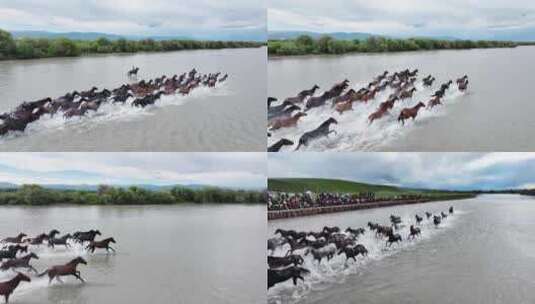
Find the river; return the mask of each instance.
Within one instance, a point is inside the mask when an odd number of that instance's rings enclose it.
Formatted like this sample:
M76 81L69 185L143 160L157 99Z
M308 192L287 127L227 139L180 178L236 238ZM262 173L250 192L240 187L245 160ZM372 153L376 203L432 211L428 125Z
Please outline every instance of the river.
M406 241L407 227L401 233L404 240L401 245L394 245L390 248L385 248L384 241L379 241L368 232L358 241L368 248L370 255L366 258L358 257L359 263L349 262L344 266L345 256L338 256L328 264L324 259L322 266L312 265L310 258L305 259L305 267L311 270L311 274L307 276L305 285L301 281L296 288L289 281L268 290L268 303L427 303L533 303L535 299L533 288L535 280L535 221L531 218L535 211L535 198L513 195L481 195L472 199L409 205L275 221L269 223L269 235L273 234L276 228L289 228L303 230L318 230L325 226L337 225L344 229L348 226L354 227L364 227L369 220L387 224L390 213L400 215L405 222L414 222L414 214L429 211L435 213L446 211L449 206L454 206L455 213L449 216L438 229L425 219L422 225L422 236L416 241Z
M129 106L105 104L96 112L85 117L66 120L60 115L45 117L29 125L24 133L10 134L0 140L0 150L7 151L245 151L265 151L265 127L258 121L265 121L266 67L266 48L202 50L156 53L148 53L100 55L71 58L57 58L30 60L0 61L0 113L11 110L23 101L36 100L50 96L54 98L75 90L87 90L94 86L111 89L131 81L125 74L134 65L140 67L138 80L183 73L195 68L201 73L228 72L228 80L214 89L202 88L185 97L179 96L165 96L153 106L141 109Z
M518 48L427 51L372 54L353 54L338 56L313 56L270 58L268 66L268 94L282 100L316 84L320 86L317 95L346 78L351 81L350 86L358 90L386 70L393 72L408 68L420 70L416 86L418 90L411 100L396 103L391 115L375 121L369 126L368 117L392 91L388 89L366 105L356 103L353 110L340 115L328 106L312 110L299 122L297 127L273 132L269 145L283 137L297 142L301 134L317 127L325 120L331 116L338 120L339 124L333 127L338 133L314 142L302 151L322 151L326 150L347 151L534 151L535 145L528 130L535 128L535 121L532 116L535 110L531 72L535 69L534 47L527 46ZM469 90L460 94L455 85L447 92L442 105L429 110L421 110L415 122L408 122L403 128L396 120L402 108L412 106L421 101L427 102L431 94L443 83L450 79L455 80L465 74L469 76ZM429 74L434 75L437 80L431 89L422 87L421 78ZM294 150L295 146L283 150Z
M88 282L83 285L72 278L64 278L65 284L56 283L48 286L48 278L37 278L32 274L32 283L22 282L10 300L19 303L122 303L266 303L264 259L264 238L266 231L265 206L218 205L182 205L173 206L37 207L0 207L0 233L2 238L24 232L32 236L55 228L64 233L80 230L99 229L102 233L97 239L113 236L118 244L111 244L117 249L117 254L108 254L102 250L90 255L78 245L71 249L38 247L29 248L39 256L40 260L31 260L39 272L52 265L65 263L79 255L87 259L88 265L79 265L82 277ZM14 276L12 271L0 272L0 280L3 281Z

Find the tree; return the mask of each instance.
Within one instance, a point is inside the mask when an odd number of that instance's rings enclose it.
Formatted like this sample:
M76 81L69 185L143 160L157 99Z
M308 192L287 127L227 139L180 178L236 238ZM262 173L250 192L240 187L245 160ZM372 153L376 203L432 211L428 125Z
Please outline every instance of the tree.
M16 49L16 45L12 37L11 33L8 32L0 29L0 59L9 58L15 53Z
M331 41L333 40L333 38L327 35L326 35L319 37L317 44L318 42L319 51L322 53L329 53L329 49Z

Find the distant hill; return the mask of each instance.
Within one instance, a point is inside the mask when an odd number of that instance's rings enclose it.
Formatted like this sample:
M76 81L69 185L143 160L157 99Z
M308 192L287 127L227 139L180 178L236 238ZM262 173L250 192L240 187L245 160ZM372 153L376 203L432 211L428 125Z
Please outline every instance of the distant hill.
M0 189L13 189L19 187L15 184L9 183L4 182L0 182Z
M180 40L192 39L191 37L181 36L147 36L121 35L111 34L96 32L66 32L62 33L43 31L10 31L14 38L45 38L49 39L62 38L66 38L74 40L95 40L102 37L111 40L117 40L123 38L133 40L139 40L146 39L150 38L154 40L159 40L182 39Z
M267 34L270 40L283 40L294 39L302 35L307 35L315 39L319 39L321 36L327 35L339 40L356 40L354 39L362 40L366 39L372 36L378 36L371 34L367 33L351 32L341 32L323 33L304 31L271 31Z
M49 39L64 38L75 40L95 40L102 37L112 40L117 40L121 38L132 40L152 39L157 41L168 40L210 40L233 41L265 41L265 32L254 30L245 30L241 31L219 31L212 33L189 35L149 36L151 35L121 35L97 32L60 32L38 31L10 31L14 38L45 38Z
M109 186L120 188L138 187L147 190L154 191L158 191L169 190L176 186L190 189L194 190L198 190L208 188L212 188L215 186L200 184L174 185L162 185L140 184L134 184L130 185L111 185ZM82 184L71 185L63 184L43 184L42 187L50 189L59 190L65 190L88 191L97 191L99 186L100 185ZM15 189L20 187L21 185L14 184L10 183L0 182L0 189Z
M267 34L270 40L283 40L294 39L302 35L307 35L315 39L319 38L326 35L338 40L364 40L369 38L373 36L374 37L397 38L401 39L416 38L429 39L446 40L451 41L460 39L450 36L403 36L404 35L394 36L380 35L368 33L356 32L332 32L324 33L305 31L271 31Z

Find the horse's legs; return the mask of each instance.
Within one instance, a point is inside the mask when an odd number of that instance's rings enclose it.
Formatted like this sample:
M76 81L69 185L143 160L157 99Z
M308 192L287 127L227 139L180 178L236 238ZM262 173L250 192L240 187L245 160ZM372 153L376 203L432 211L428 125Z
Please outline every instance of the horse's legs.
M38 272L33 266L29 265L28 264L28 268L33 271L37 274Z
M115 254L116 250L110 246L108 246L109 250L110 248Z
M64 282L61 280L59 275L55 277L57 281L63 284Z
M10 295L9 294L5 294L4 296L5 298L5 302L6 304L9 303L9 297Z
M296 276L292 277L292 279L295 287L297 284L297 276Z
M74 274L73 274L76 278L80 280L80 281L85 283L85 281L81 276L81 275L76 273Z

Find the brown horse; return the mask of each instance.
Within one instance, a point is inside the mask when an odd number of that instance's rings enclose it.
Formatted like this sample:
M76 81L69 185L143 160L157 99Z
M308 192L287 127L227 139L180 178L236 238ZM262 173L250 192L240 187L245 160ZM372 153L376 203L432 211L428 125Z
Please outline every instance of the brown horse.
M87 263L82 257L78 257L63 265L56 265L49 268L42 273L37 276L41 277L48 274L49 280L49 285L55 277L58 282L64 283L60 278L62 276L67 276L71 275L75 277L82 282L85 282L83 278L81 277L80 272L76 269L78 264L82 264L87 265Z
M105 249L109 252L110 248L114 253L116 252L114 248L113 248L108 244L112 243L116 243L116 242L113 237L112 237L99 241L91 241L89 245L85 248L89 250L93 254L96 248L100 248Z
M40 259L39 258L35 253L30 253L22 257L9 260L1 264L0 269L4 271L13 268L24 268L29 269L37 273L37 270L32 266L29 263L32 258L36 259Z
M429 100L427 107L428 108L432 109L434 107L438 105L442 105L440 96L436 96Z
M416 117L420 108L425 107L425 105L421 102L420 101L417 105L411 108L406 108L402 110L398 118L398 121L401 121L404 126L404 124L406 119L412 118L414 120Z
M292 127L296 126L299 119L302 117L306 116L308 114L301 112L297 112L294 116L286 117L279 118L274 120L271 124L271 130L277 130L281 128L285 128Z
M8 281L2 282L0 282L0 295L3 295L5 299L5 303L9 303L9 298L10 296L17 287L21 281L23 281L30 282L31 280L29 277L19 272L14 278Z
M353 109L353 100L349 100L341 102L340 102L336 104L335 109L339 114L343 114L343 112L348 111Z
M387 112L388 114L388 107L380 107L377 111L369 115L369 117L368 118L370 126L372 124L374 120L382 118Z

